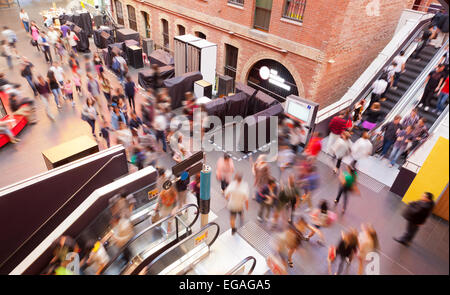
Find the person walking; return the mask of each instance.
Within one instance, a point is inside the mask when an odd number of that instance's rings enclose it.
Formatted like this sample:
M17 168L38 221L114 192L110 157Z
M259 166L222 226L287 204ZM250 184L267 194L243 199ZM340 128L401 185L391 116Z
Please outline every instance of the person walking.
M438 93L438 101L434 112L435 112L439 115L443 112L448 103L449 93L449 77L447 74L447 77L445 81L441 87Z
M427 120L423 117L421 118L420 118L417 124L412 128L412 132L411 145L407 148L408 153L414 150L419 144L423 142L428 138L429 134L426 124Z
M392 87L394 90L397 89L398 82L401 75L405 70L406 61L405 52L403 49L393 60L396 64L395 72L394 77L393 87Z
M301 202L304 203L308 203L308 208L304 212L308 212L313 209L312 196L313 192L317 189L319 188L320 175L319 174L316 167L312 165L310 166L306 166L303 170L301 174L301 180L300 178L301 187L303 190L303 194L301 198Z
M445 77L445 72L444 74L445 65L440 63L436 69L430 72L425 82L426 83L424 92L421 99L420 99L418 107L421 108L423 107L425 111L429 110L430 103L433 96L436 96L440 89L443 84Z
M373 146L369 138L369 134L365 131L362 135L356 142L352 144L351 149L351 155L354 161L353 160L353 165L357 165L355 164L362 159L369 157L372 154L373 150Z
M36 84L34 84L34 87L39 95L40 98L46 110L47 115L51 120L55 119L53 115L51 113L49 107L50 92L51 92L49 84L42 76L38 76L37 80L38 80Z
M60 63L58 62L54 62L52 66L48 69L51 71L52 71L56 79L61 87L64 85L65 77L65 72Z
M3 29L2 34L4 38L8 43L8 44L15 56L18 56L18 53L16 48L16 44L18 40L17 37L16 33L8 27L4 25Z
M256 192L257 196L256 200L259 204L259 208L257 218L258 221L261 222L263 221L263 216L266 221L269 220L270 215L274 202L277 198L277 185L274 179L269 179L267 185L266 185L259 191Z
M28 34L30 31L30 25L28 13L23 10L25 9L21 9L19 15L19 16L26 31Z
M287 221L289 224L293 219L296 204L300 197L300 192L297 188L295 184L295 179L293 174L291 174L288 179L287 184L283 185L278 196L278 201L276 205L274 216L273 224L276 225L278 221L278 217L281 216L283 222ZM289 215L288 210L291 210Z
M327 153L332 154L331 149L335 142L346 129L347 121L347 113L346 111L342 111L338 116L333 117L329 124L329 129L330 131L327 143Z
M382 96L386 91L388 84L388 78L387 74L383 73L380 78L373 83L372 88L371 86L372 90L371 99L368 108L370 109L373 104L379 101L382 97Z
M49 43L53 49L55 54L55 56L59 56L58 51L56 45L60 36L60 32L56 28L50 27L48 32L47 34Z
M73 84L71 80L69 79L67 79L64 83L64 93L65 97L71 101L72 105L72 107L75 107L75 104L73 98Z
M31 41L32 45L36 47L38 52L40 51L40 47L38 41L38 40L40 36L40 30L36 23L32 21L31 24L30 30L31 32L32 39Z
M38 95L33 79L33 76L32 69L34 66L32 63L25 58L22 59L21 68L21 76L25 78L33 91L35 97L36 96Z
M190 181L189 177L184 180L181 180L181 179L176 182L175 187L177 192L178 198L178 208L181 209L186 203L188 188Z
M91 98L87 98L85 103L82 109L82 119L87 122L90 126L91 127L92 135L96 138L95 128L95 124L97 119L98 114L96 109L94 105L95 101Z
M344 203L342 211L342 214L346 214L345 213L347 206L348 200L348 196L349 192L353 192L357 194L357 195L361 195L359 190L356 184L357 179L357 175L356 168L352 166L347 166L347 167L346 171L340 173L339 178L340 185L338 193L336 199L334 200L335 204L336 205L337 205L342 195L344 195Z
M350 154L351 150L352 143L350 139L350 133L345 131L345 132L341 133L340 137L336 140L334 144L331 148L332 155L333 155L337 158L336 166L333 171L337 173L340 168L342 161L342 159L346 156Z
M53 71L49 71L47 76L49 85L52 92L54 96L55 102L58 108L62 108L60 104L60 99L62 95L61 86L57 80Z
M79 39L75 33L75 32L72 31L71 30L67 31L66 35L69 45L73 52L73 53L77 53L77 49L76 48L79 41Z
M163 111L159 110L157 110L157 114L154 120L153 124L156 134L155 134L157 142L161 141L162 143L162 147L164 152L167 152L166 132L168 125L168 123Z
M433 33L433 25L431 25L426 29L428 30L423 31L422 35L420 39L416 49L413 54L412 57L417 60L420 60L419 55L423 49L427 46L430 40L430 38Z
M319 240L316 241L320 245L325 245L325 238L320 228L323 227L328 227L333 224L333 222L337 220L337 215L333 212L329 210L328 202L325 200L321 200L317 208L312 211L310 215L311 220L311 224L316 228L315 230L319 237Z
M224 192L226 200L228 200L227 208L230 213L230 224L232 231L233 236L236 232L236 216L239 215L241 226L244 223L243 218L244 206L248 212L249 198L249 191L248 184L242 180L242 176L239 172L235 176L233 181L227 187Z
M7 64L10 70L13 69L13 62L12 55L12 51L9 45L5 40L1 40L0 45L1 43L1 49L0 47L1 55L1 56L5 57Z
M163 190L160 194L158 200L155 210L157 215L160 215L154 220L158 219L163 218L170 215L171 214L175 213L175 211L177 207L177 195L174 187L173 186L167 190ZM171 231L173 221L169 221L167 224L167 233L171 233L172 229Z
M392 145L396 142L398 132L402 129L402 125L400 123L401 119L401 115L395 115L394 120L382 126L380 134L384 132L383 137L382 151L380 154L380 158L383 159L387 154Z
M112 87L110 82L109 79L104 76L102 72L99 76L100 77L101 85L101 89L107 101L108 106L109 105L112 103L111 96L111 91Z
M120 110L118 106L113 106L112 105L110 115L111 113L111 125L113 129L117 131L118 130L120 129L120 122L126 122L125 118L123 114Z
M408 126L413 126L417 124L420 118L418 115L418 111L415 107L411 112L409 116L405 117L401 122L402 129L406 128Z
M371 224L361 224L361 231L358 236L358 258L359 262L358 275L362 275L368 253L375 252L379 249L379 243L377 234L375 230Z
M403 216L407 222L407 227L405 232L402 237L398 238L394 237L393 239L397 242L402 244L408 247L415 236L421 225L423 225L431 214L435 204L433 200L433 194L429 192L424 192L420 200L413 202L409 203L407 209L403 212Z
M52 58L50 47L49 39L47 35L43 32L41 32L38 41L38 43L42 50L44 54L45 59L47 63L52 64L53 61Z
M98 111L98 113L102 113L103 108L102 105L100 98L100 92L101 94L100 86L98 82L93 76L90 72L89 74L87 74L88 79L87 84L88 91L91 96L95 99L97 105Z
M357 252L358 248L358 240L357 231L352 228L347 231L341 233L341 239L335 249L335 257L340 257L340 262L337 270L335 274L336 276L342 273L345 263L347 266L347 271L353 259L353 258Z
M389 158L390 162L389 167L392 168L399 158L407 148L408 144L412 142L413 136L412 132L413 130L412 126L407 126L406 129L399 132L396 141L392 150Z
M115 51L111 67L118 77L120 84L122 84L123 85L125 81L124 77L127 75L128 71L128 67L126 62L125 59L116 52Z
M229 154L225 153L222 157L218 159L216 166L216 177L219 182L220 180L221 188L221 189L223 193L231 181L232 179L233 174L235 170L233 162Z
M375 102L370 109L367 110L364 114L364 120L361 125L362 128L366 130L371 130L376 127L377 123L382 119L383 114L381 111L381 106L379 102Z
M127 75L126 78L126 82L124 87L125 93L128 99L130 107L134 112L135 110L135 102L136 86L132 79L130 75Z

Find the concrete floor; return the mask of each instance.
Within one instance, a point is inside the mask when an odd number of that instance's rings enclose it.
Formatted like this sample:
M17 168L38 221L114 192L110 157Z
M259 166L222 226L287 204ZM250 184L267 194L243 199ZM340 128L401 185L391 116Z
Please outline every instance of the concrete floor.
M378 233L381 247L380 252L381 274L449 274L449 235L448 222L432 217L421 228L412 245L408 249L393 241L392 237L401 235L405 227L405 222L401 216L404 205L399 197L390 192L387 186L376 189L371 185L363 183L359 186L363 197L350 197L347 213L338 220L332 227L322 229L328 245L337 243L341 230L350 227L358 228L362 222L369 222L373 224ZM42 158L41 151L81 135L90 135L90 127L80 117L80 101L75 97L77 105L74 109L66 102L61 110L57 110L54 100L50 102L52 112L57 115L55 123L48 119L42 106L38 100L38 124L26 126L19 136L21 142L15 145L10 144L0 149L0 166L4 172L0 177L0 187L5 186L46 171L46 167ZM318 246L313 238L311 242L303 244L301 249L294 256L294 268L290 269L290 274L327 274L326 260L327 247ZM29 58L36 65L35 72L45 75L49 66L44 62L44 56L29 44L29 39L19 21L17 8L0 9L0 25L8 24L17 33L19 40L18 51ZM324 156L318 166L321 177L321 187L313 194L313 201L316 205L322 198L332 202L337 192L339 182L327 163L328 159ZM219 184L213 176L212 183L212 210L217 217L214 221L220 225L222 234L229 230L229 214L226 208L226 203L220 193ZM32 19L40 20L39 11L48 8L53 1L46 0L42 1L20 1ZM23 84L23 93L32 97L32 91L20 75L17 65L12 71L6 70L5 59L0 58L0 70L5 72L9 80ZM256 222L257 203L251 199L249 212L246 211L244 225L255 222L272 238L276 232ZM242 172L245 180L251 185L253 181L248 160L235 161L236 170ZM221 152L210 152L207 156L207 163L214 167ZM175 162L167 155L161 155L160 164L165 167L171 167ZM271 164L272 174L278 177L280 173L277 165ZM349 271L350 275L356 273L356 260ZM68 1L56 1L58 7L65 5ZM137 70L132 70L133 79L137 82ZM137 95L137 105L142 99L142 95ZM305 208L300 208L297 213L302 215ZM258 251L263 255L259 245L254 244ZM100 145L103 149L106 145L100 139ZM91 50L96 49L91 40ZM110 78L117 85L116 79Z

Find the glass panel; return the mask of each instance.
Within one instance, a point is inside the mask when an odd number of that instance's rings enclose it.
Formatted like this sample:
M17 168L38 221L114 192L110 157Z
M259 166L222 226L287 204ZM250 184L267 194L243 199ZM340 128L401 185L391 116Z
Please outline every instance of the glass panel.
M256 7L263 8L270 10L271 10L272 6L272 0L256 0Z

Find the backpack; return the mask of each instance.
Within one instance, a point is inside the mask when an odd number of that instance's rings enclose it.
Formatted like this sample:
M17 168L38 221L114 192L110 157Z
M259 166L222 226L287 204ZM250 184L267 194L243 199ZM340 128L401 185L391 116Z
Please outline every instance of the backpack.
M112 66L111 66L114 71L117 72L120 70L120 64L117 59L118 58L114 58L113 61Z

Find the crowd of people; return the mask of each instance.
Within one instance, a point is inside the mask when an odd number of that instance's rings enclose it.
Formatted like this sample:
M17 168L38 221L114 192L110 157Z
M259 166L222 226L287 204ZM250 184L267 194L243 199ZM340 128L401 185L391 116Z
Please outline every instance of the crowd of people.
M305 242L311 242L314 236L318 247L328 246L329 273L341 274L346 263L348 267L355 256L359 259L358 273L362 275L366 254L377 250L379 246L376 230L369 224L362 224L360 232L353 228L345 229L336 245L330 243L321 228L333 226L339 214L334 212L343 196L341 215L346 213L350 194L359 195L356 166L359 161L373 154L374 150L369 133L381 119L380 100L389 87L395 88L407 62L402 51L380 79L374 83L372 95L367 109L365 100L359 101L351 112L347 110L332 118L328 128L330 132L325 150L336 160L334 171L339 182L333 208L326 200L314 200L315 192L320 186L317 158L322 149L322 134L314 132L304 149L301 144L305 131L302 125L287 118L280 118L279 151L276 161L280 176L275 177L265 154L260 155L250 163L254 181L250 186L244 179L242 173L235 168L232 157L226 152L217 162L215 174L230 213L230 225L233 236L237 231L237 216L241 226L252 199L256 201L258 208L257 221L277 232L274 253L266 260L273 273L285 274L294 266L293 255ZM15 33L7 27L3 28L2 54L12 69L14 56L20 61L20 73L31 89L34 98L23 97L18 89L10 96L10 106L13 112L25 114L34 122L32 115L37 100L41 102L52 122L56 120L51 100L52 95L57 111L62 111L62 105L67 102L74 108L79 104L81 108L81 119L88 124L93 137L107 147L119 142L126 148L129 162L139 170L150 165L156 167L161 178L165 175L158 162L162 155L169 153L177 163L192 156L191 148L182 138L194 135L182 132L181 127L169 124L174 116L167 89L162 88L156 67L153 88L141 92L130 75L126 61L118 53L114 56L111 69L108 69L97 53L83 55L77 52L78 36L65 25L57 27L47 22L42 29L22 10L20 17L29 36L31 45L44 55L45 62L49 64L47 73L39 73L27 58L19 55L15 47L17 40ZM54 257L46 273L51 274L68 274L66 253L73 252L82 254L82 265L91 268L93 274L101 272L110 259L104 248L104 242L111 241L120 250L135 234L130 218L134 202L132 196L121 195L111 200L112 234L81 248L72 238L64 236L54 243ZM415 108L407 118L397 117L383 126L379 135L384 136L379 157L388 157L392 167L401 155L412 150L428 136L425 118L420 118ZM174 213L186 204L189 191L200 202L200 174L179 181L169 189L160 191L152 223ZM439 66L428 78L423 104L426 110L430 91L439 95L439 102L437 109L441 111L448 97L448 69L445 81L444 66ZM182 113L192 122L197 113L204 120L205 107L196 104L194 95L188 91ZM408 226L408 232L399 241L404 244L409 244L418 227L429 216L427 211ZM356 125L365 130L353 144L351 138L353 129ZM351 165L341 165L346 156L352 157ZM131 261L131 254L127 249L124 254L125 261ZM335 258L341 258L336 270L332 271ZM0 126L2 132L11 135L6 127ZM138 103L137 95L143 95L142 103ZM169 222L167 232L174 230ZM1 74L0 79L6 81L5 74ZM11 142L19 142L13 136Z

